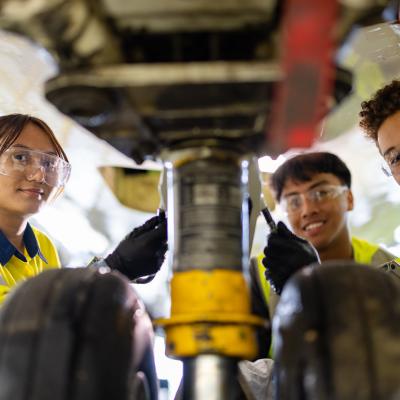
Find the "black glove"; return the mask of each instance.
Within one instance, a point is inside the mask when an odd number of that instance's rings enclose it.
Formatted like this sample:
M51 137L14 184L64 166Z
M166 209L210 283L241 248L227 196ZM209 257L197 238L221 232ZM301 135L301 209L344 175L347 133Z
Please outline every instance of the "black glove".
M265 274L266 278L276 293L280 295L287 280L297 271L303 267L316 262L320 261L317 253L314 247L307 241L293 234L286 226L283 222L278 222L276 230L271 232L267 239L267 245L264 249L265 257L261 260L266 269Z
M141 226L136 228L123 239L114 251L105 258L106 262L111 269L117 270L123 274L131 280L141 277L155 274L160 268L164 260L165 254L168 248L167 241L167 220L164 213L159 216L152 217Z

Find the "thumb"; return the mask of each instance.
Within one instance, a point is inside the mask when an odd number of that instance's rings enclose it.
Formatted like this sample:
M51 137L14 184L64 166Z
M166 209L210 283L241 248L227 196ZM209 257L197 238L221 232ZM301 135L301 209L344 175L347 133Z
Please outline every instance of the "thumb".
M156 245L159 243L168 241L167 240L167 221L165 220L152 229L145 233L144 237L149 246L150 245Z
M285 238L288 239L297 241L302 243L306 243L308 244L310 243L306 240L298 236L291 231L289 229L284 223L280 221L277 226L277 231L280 236Z
M157 227L162 221L165 221L165 217L161 217L156 215L157 216L154 216L145 222L142 226L143 230L146 231L150 231Z
M277 233L282 236L290 238L296 237L282 221L279 221L277 225Z
M161 239L166 241L167 239L167 219L163 219L157 227L156 230L160 232L159 233Z

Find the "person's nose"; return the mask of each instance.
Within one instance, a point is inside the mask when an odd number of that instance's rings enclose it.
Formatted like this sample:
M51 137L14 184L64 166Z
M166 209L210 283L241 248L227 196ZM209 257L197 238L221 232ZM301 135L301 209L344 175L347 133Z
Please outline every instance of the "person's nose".
M40 183L44 183L45 181L45 171L43 166L36 166L32 168L29 174L27 174L27 179L30 181L38 182Z
M301 215L302 217L306 217L315 213L318 211L318 206L316 202L306 196L306 195L302 195L302 202Z

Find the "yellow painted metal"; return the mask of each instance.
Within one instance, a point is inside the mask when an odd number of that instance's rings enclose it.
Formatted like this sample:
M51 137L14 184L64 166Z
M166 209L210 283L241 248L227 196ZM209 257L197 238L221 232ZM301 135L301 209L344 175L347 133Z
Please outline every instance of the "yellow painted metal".
M253 326L247 325L230 325L213 323L215 324L201 324L177 325L166 328L167 337L166 338L166 353L173 357L192 357L200 354L209 353L244 359L253 359L256 355L257 348L256 345L256 339Z
M185 272L179 272L175 273L171 282L171 296L172 304L171 315L177 315L185 313L193 314L214 312L225 313L249 313L250 307L250 303L248 289L241 271L229 270L215 269L210 271L200 270L192 270Z
M192 270L174 273L171 283L171 289L172 305L170 318L157 321L157 323L165 327L167 339L167 351L169 355L179 357L195 356L204 353L212 353L241 358L253 358L256 354L255 325L261 325L265 322L261 318L251 315L249 292L242 271L215 269L210 271L198 270Z
M153 213L155 213L160 204L160 195L158 190L158 186L160 178L160 171L132 169L106 166L99 169L106 182L117 198L122 204L133 209Z
M226 323L241 323L255 325L264 325L264 320L258 316L247 314L227 314L211 313L209 314L197 314L175 315L173 317L166 319L158 319L157 323L164 326L168 326L180 324L196 323L203 322L207 323L211 322L222 323L228 324Z

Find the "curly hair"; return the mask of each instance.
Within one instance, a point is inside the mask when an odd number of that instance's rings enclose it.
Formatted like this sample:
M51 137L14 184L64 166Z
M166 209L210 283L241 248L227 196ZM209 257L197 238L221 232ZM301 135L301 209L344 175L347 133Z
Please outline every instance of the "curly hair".
M361 107L362 109L359 114L361 119L359 125L364 131L366 136L371 139L377 144L378 131L380 127L386 119L400 110L400 80L393 80L393 81L376 92L370 100L361 102Z

